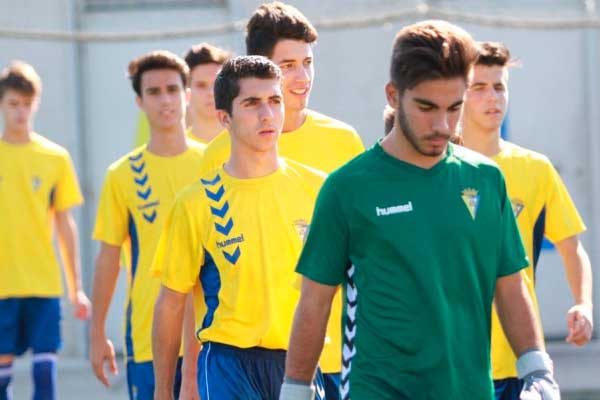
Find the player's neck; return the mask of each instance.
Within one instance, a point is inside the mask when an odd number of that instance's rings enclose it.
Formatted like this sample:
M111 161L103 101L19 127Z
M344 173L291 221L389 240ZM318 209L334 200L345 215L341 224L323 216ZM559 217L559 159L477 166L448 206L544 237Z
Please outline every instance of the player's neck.
M220 123L217 118L203 118L199 116L195 116L192 120L191 129L191 133L203 143L208 143L222 131L223 127Z
M279 159L276 145L271 151L259 152L245 145L241 145L232 140L231 147L231 154L229 160L225 163L224 168L229 175L239 179L248 179L264 177L274 173L279 167Z
M176 156L186 151L188 147L187 145L183 121L180 126L175 127L171 129L165 129L150 127L150 139L147 146L148 151L158 156L165 157L169 157Z
M30 142L32 137L33 131L30 129L23 130L21 129L12 129L9 127L5 127L3 131L1 139L6 142L10 144L26 144Z
M282 133L285 133L299 129L304 123L308 115L308 109L305 108L301 110L293 110L285 109L285 118Z
M426 156L417 151L409 141L405 137L403 133L401 132L394 126L391 132L382 139L381 145L385 152L391 156L405 162L424 169L429 169L436 165L440 161L445 158L447 152L444 152L438 156Z
M500 128L492 130L486 130L474 125L466 120L463 120L463 130L462 134L464 146L488 157L496 156L501 150Z

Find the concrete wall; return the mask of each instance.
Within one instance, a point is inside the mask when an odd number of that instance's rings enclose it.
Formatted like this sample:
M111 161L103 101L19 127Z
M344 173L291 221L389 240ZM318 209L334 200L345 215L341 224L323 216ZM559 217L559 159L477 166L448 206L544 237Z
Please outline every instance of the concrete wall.
M243 54L243 34L142 42L69 44L5 39L0 38L0 65L16 57L32 62L44 80L44 98L37 122L40 132L66 146L72 153L82 180L87 201L84 211L79 213L86 284L89 288L97 246L89 238L105 167L133 146L137 112L133 93L125 75L127 63L134 57L150 50L162 48L181 54L192 44L205 40ZM600 166L595 153L600 147L597 137L600 120L597 109L600 89L594 68L597 62L598 34L581 31L531 31L464 25L479 40L503 40L522 61L523 68L512 70L509 130L511 140L548 155L558 168L591 232L584 235L583 240L596 266L599 262L597 227L600 223ZM315 51L316 78L311 101L311 107L352 124L357 128L366 145L371 145L382 133L381 111L385 103L383 87L386 82L391 42L399 27L414 21L405 21L374 27L321 32ZM225 8L185 9L92 13L77 13L75 0L22 1L17 3L0 0L0 10L0 24L5 28L69 30L76 26L91 32L167 31L190 28L246 18L259 2L243 0L230 0ZM560 260L555 250L543 252L539 266L538 289L546 333L550 338L560 338L567 334L563 316L572 302ZM386 10L414 7L414 1L394 2L387 0L355 0L342 2L305 0L293 2L312 20L351 15L365 15ZM121 343L121 315L125 292L122 279L110 315L108 331L117 344ZM85 342L81 325L67 321L66 340L69 354L83 354Z

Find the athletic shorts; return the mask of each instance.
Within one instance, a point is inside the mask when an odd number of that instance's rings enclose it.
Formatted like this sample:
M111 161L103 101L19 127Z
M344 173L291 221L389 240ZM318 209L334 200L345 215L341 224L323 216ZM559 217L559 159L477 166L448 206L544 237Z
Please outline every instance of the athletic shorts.
M136 363L132 361L127 361L126 365L127 371L127 377L128 391L130 400L152 400L154 396L155 381L152 361ZM175 399L178 399L181 385L181 370L182 358L179 358L177 364L176 372L173 391Z
M341 373L323 373L324 386L325 392L325 400L340 400L340 385Z
M60 298L50 298L28 297L26 298L8 298L0 299L0 354L5 355L9 354L18 356L31 349L33 353L57 353L61 346L60 324L61 316Z
M516 378L508 378L506 379L498 380L494 380L495 400L519 400L521 391L523 387L523 381Z
M203 345L198 361L198 384L201 400L278 400L281 386L284 378L286 350L274 350L257 347L244 349L214 342L208 342ZM319 370L314 383L317 390L317 400L324 400L323 378Z

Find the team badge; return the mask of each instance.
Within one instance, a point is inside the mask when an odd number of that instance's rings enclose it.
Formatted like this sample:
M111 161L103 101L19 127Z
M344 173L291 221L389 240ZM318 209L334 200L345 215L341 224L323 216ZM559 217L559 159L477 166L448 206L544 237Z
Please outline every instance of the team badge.
M479 203L480 197L477 190L471 188L467 188L462 191L462 198L469 212L473 219L475 219Z
M309 225L305 220L301 219L300 219L293 222L293 225L297 232L303 242L306 240L307 232L308 234Z
M32 179L32 187L34 191L37 191L39 188L41 184L41 180L38 176L34 176Z
M522 200L515 198L516 199L511 199L511 204L513 212L515 218L519 218L518 217L523 210L525 206Z

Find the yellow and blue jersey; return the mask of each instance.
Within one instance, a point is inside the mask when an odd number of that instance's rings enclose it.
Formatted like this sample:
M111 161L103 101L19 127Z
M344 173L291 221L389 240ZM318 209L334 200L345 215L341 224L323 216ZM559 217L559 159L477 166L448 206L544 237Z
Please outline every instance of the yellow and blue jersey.
M160 276L164 286L181 293L194 292L197 338L203 342L215 342L243 348L258 347L269 349L287 349L293 316L300 292L293 286L297 278L294 271L303 243L303 239L310 220L318 191L325 177L323 173L295 162L281 159L279 168L268 176L251 179L238 179L229 175L221 168L204 175L201 180L182 192L174 206L157 249L152 269L153 274Z
M58 297L63 294L63 290L59 265L52 242L54 211L63 211L81 204L83 199L71 158L64 148L33 132L29 143L23 144L10 144L0 139L0 298L19 297Z
M158 280L150 276L149 269L164 223L173 204L177 193L200 178L199 167L204 147L188 141L189 148L181 154L173 157L162 157L149 152L144 145L134 150L111 165L106 175L99 204L93 238L114 246L122 246L126 255L128 275L128 298L125 315L125 343L128 359L140 362L152 360L151 341L151 332L153 309L160 285Z
M293 131L282 133L278 141L278 148L280 156L293 160L326 173L330 173L364 151L364 146L360 137L352 127L342 122L309 109L305 122L297 129ZM332 373L341 371L341 317L342 299L339 292L335 297L332 306L325 344L320 361L320 367L324 373ZM202 171L208 171L221 167L228 159L230 155L230 138L228 132L224 130L208 144L203 162Z
M554 243L583 232L586 228L561 178L548 159L543 155L503 140L501 153L492 158L500 167L505 177L507 189L515 217L531 264L524 271L528 288L537 310L537 300L534 289L535 273L544 236ZM517 376L516 365L516 358L501 327L497 314L494 309L492 321L492 362L493 376L496 380Z

